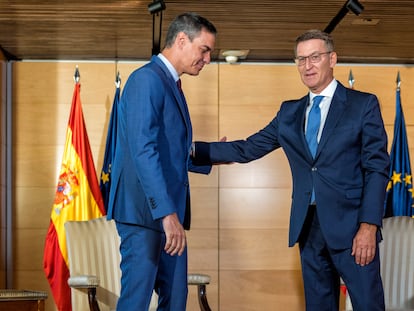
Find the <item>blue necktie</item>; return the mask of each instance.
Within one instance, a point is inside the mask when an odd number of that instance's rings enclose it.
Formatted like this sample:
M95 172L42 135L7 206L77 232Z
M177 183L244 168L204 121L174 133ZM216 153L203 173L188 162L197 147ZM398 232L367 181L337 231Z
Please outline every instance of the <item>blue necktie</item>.
M309 113L308 117L306 135L306 139L310 150L313 157L315 156L318 144L318 143L317 139L320 125L321 118L320 109L319 105L322 100L324 96L315 96L313 100L313 104Z
M313 104L309 113L307 122L306 139L310 150L313 157L315 157L316 152L318 144L318 140L317 139L320 126L321 116L320 109L319 105L322 100L324 96L315 96L313 99ZM315 204L315 192L313 188L311 198L310 204Z

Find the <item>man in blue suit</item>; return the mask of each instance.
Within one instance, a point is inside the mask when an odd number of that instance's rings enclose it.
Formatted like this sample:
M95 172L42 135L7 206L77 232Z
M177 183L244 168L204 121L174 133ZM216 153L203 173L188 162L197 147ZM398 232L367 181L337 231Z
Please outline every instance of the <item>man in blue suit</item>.
M183 74L198 75L204 65L210 62L211 53L215 46L216 29L208 20L196 14L186 13L174 18L167 32L165 46L160 54L151 58L151 62L132 73L125 85L119 107L116 151L112 169L112 181L108 211L108 219L114 219L121 239L121 292L117 307L117 311L148 310L153 290L159 295L158 311L185 311L187 296L187 258L185 229L190 228L190 196L188 171L207 174L212 170L210 165L196 166L189 157L192 143L192 127L186 101L182 92L179 77Z
M333 311L339 308L340 276L345 281L355 311L385 310L378 249L381 238L380 228L382 223L385 190L388 177L389 157L387 151L387 138L376 96L348 89L334 79L333 71L337 58L331 36L318 30L311 30L296 38L295 58L302 81L309 88L309 93L301 99L283 102L275 118L260 131L244 140L211 143L199 142L195 144L195 158L200 164L235 162L245 163L262 157L277 148L282 147L289 161L293 178L293 189L289 236L289 246L299 243L307 311ZM319 101L314 103L317 96Z

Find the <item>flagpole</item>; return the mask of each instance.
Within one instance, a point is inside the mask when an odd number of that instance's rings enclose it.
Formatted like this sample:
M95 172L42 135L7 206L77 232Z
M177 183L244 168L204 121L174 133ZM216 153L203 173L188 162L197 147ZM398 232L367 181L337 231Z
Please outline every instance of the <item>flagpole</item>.
M116 140L117 124L118 123L117 118L118 102L119 104L121 89L120 90L121 80L119 71L115 79L115 84L116 88L113 102L109 120L107 134L105 150L100 180L100 188L104 204L105 209L109 208L108 207L109 199L109 194L111 186L111 167L115 157Z
M348 80L350 88L353 89L354 83L355 81L352 73L352 69L351 71L350 69L349 76Z
M115 80L115 84L116 88L120 88L121 80L119 70L118 72Z
M78 70L78 65L76 65L74 76L73 76L75 83L79 83L80 77L79 68Z
M401 81L400 77L400 73L398 70L396 81L397 87L397 91L401 90L400 89Z

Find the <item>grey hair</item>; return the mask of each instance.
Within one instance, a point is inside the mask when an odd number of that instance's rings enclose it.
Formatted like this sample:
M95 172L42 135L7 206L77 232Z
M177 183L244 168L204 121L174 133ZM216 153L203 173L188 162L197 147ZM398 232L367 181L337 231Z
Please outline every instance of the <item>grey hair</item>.
M165 41L165 47L171 47L175 41L176 37L179 32L184 32L188 37L191 42L194 38L198 36L200 32L204 29L209 32L215 35L217 34L217 30L213 24L205 18L195 13L188 12L190 13L184 13L176 17L171 23L168 29Z
M294 51L296 57L297 55L297 47L299 43L313 39L318 39L323 40L328 51L334 51L334 42L332 36L329 34L320 30L314 29L307 31L296 38L295 42Z

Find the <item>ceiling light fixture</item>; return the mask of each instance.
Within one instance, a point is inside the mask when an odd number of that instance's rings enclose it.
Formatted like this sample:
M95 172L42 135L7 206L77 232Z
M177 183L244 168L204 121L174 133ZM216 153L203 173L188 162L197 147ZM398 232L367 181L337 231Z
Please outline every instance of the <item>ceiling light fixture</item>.
M151 14L155 14L159 12L161 12L166 9L166 6L163 0L154 0L153 2L148 5L148 10Z
M161 36L162 26L162 11L166 9L166 6L163 0L154 0L153 2L148 5L148 11L152 14L153 18L153 32L152 36L153 42L152 51L152 55L156 55L161 52L160 51ZM156 31L156 16L159 17L158 31Z
M343 6L337 14L331 21L325 29L324 31L327 33L331 33L340 22L346 15L349 11L352 11L355 15L359 15L364 9L364 8L361 3L360 4L358 0L348 0Z
M247 56L249 52L249 50L224 50L220 53L223 59L224 58L225 59L227 63L232 64L236 63L240 60L238 59L245 59Z

